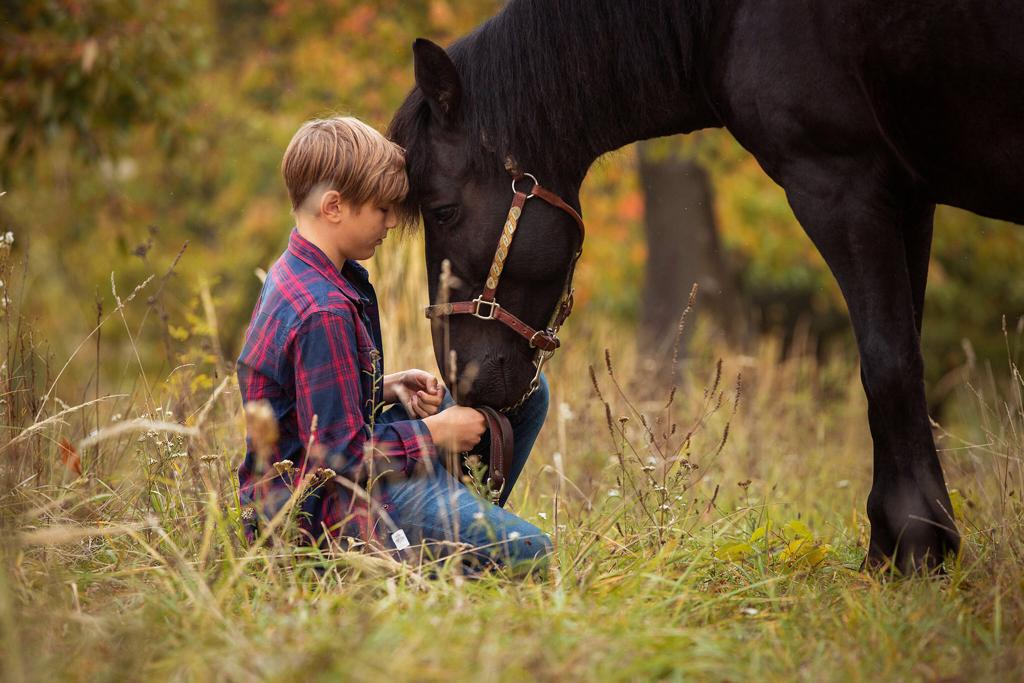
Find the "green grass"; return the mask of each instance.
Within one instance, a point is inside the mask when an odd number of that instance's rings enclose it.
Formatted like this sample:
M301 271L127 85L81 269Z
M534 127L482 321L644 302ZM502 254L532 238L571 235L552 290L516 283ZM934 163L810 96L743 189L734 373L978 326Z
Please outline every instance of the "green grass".
M233 471L243 451L243 414L232 380L211 384L195 367L130 379L123 393L53 420L0 451L0 680L234 680L260 679L442 680L1020 680L1024 674L1024 507L1020 504L1024 426L1019 373L973 371L937 435L950 487L959 491L964 550L944 577L888 580L858 572L869 530L862 510L870 479L870 443L856 365L845 354L819 359L797 348L783 358L774 340L762 340L748 356L728 349L701 330L671 402L663 365L649 363L621 331L577 313L550 373L554 401L548 423L509 505L554 536L556 551L549 575L522 580L496 573L469 581L452 565L411 566L359 550L321 554L288 546L248 549L240 540ZM431 366L422 328L408 332L419 297L413 265L377 286L396 311L386 332L391 366ZM6 368L8 438L66 409L51 399L37 417L19 381L31 361L8 344ZM196 430L185 434L143 430L113 435L81 450L84 476L71 475L59 456L62 437L78 443L92 430L97 404L102 429L140 417Z

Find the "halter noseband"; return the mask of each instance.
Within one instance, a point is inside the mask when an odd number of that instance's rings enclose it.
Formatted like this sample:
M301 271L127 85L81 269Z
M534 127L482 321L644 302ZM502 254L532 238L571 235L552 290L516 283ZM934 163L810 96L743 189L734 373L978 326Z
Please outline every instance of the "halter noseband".
M473 300L439 304L428 306L425 311L426 317L432 319L461 314L468 314L482 320L493 320L504 324L529 343L530 347L536 349L533 364L536 370L527 392L513 405L503 408L502 413L516 410L538 389L541 370L544 364L561 344L556 334L571 312L574 302L572 283L575 266L581 254L586 229L580 214L557 195L541 186L536 177L528 173L513 173L512 188L514 195L482 293ZM495 295L519 220L527 201L536 196L552 206L565 212L573 218L580 234L580 246L571 258L563 292L547 327L542 330L536 330L501 306L496 300ZM530 194L517 190L517 182L527 177L534 182Z

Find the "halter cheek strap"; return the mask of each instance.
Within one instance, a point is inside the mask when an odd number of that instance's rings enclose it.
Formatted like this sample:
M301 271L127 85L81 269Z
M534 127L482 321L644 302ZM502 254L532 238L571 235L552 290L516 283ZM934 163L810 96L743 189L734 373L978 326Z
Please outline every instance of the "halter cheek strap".
M512 181L513 199L481 294L473 300L432 305L425 308L426 317L432 319L461 314L469 314L481 320L494 320L504 324L529 343L536 351L533 363L536 370L527 393L513 405L503 408L503 412L513 411L523 404L537 389L542 366L560 345L557 333L561 326L571 313L574 301L572 283L575 266L582 253L582 246L585 236L585 227L580 214L556 194L542 187L532 174L515 174ZM534 329L496 302L496 293L514 236L527 201L535 196L570 215L574 220L580 235L580 247L571 258L563 291L546 328L542 330ZM535 183L529 194L517 190L517 181L527 177Z

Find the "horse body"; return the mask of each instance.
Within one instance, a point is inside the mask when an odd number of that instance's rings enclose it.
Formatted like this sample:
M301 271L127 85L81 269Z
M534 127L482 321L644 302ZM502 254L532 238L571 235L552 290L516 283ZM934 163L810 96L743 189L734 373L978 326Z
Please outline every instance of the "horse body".
M784 187L802 182L800 168L816 157L826 166L853 160L850 170L869 167L896 176L886 182L913 184L929 201L961 207L994 218L1024 223L1024 176L1017 171L1024 156L1024 51L1014 39L1024 32L1024 9L1017 3L946 0L936 3L888 3L877 0L853 0L813 5L784 2L737 2L718 14L707 47L715 57L708 60L707 88L721 123L754 154L771 177Z
M511 194L502 162L507 154L578 207L578 185L599 155L640 138L725 126L785 191L795 214L836 276L848 305L860 353L874 447L874 480L867 507L872 529L868 563L894 562L902 570L934 567L960 544L927 416L919 342L935 203L947 203L997 218L1024 222L1024 71L1024 49L1013 38L1024 34L1024 8L1010 1L952 0L894 3L877 0L834 0L820 3L754 0L684 0L630 4L607 0L511 0L503 12L445 52L426 40L415 44L417 87L395 118L391 132L408 150L412 196L424 213L432 301L442 258L449 258L464 293L479 289ZM536 328L551 314L573 245L564 215L530 206L510 255L499 298ZM529 378L529 351L519 339L497 326L470 319L451 323L450 343L463 359L475 361L482 375L464 397L465 401L504 405ZM434 334L439 365L447 363L441 335ZM437 217L454 205L459 217L447 223Z

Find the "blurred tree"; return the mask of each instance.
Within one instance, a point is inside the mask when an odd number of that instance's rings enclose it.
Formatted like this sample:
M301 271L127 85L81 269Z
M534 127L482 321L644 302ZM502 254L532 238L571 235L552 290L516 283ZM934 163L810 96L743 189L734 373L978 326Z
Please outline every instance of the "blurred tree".
M159 142L167 149L180 139L180 114L189 77L204 64L204 3L199 0L23 0L0 5L0 150L0 179L8 178L11 170L58 141L88 159L114 155L130 127L150 123L160 126Z
M647 253L641 315L641 343L654 358L663 358L671 353L680 316L686 306L693 283L699 284L701 305L698 310L710 313L719 327L735 341L744 328L740 317L747 308L739 301L735 277L724 258L714 214L714 195L709 174L692 153L682 149L678 140L652 140L638 144L638 168L645 201L644 219ZM689 325L687 337L694 328Z

